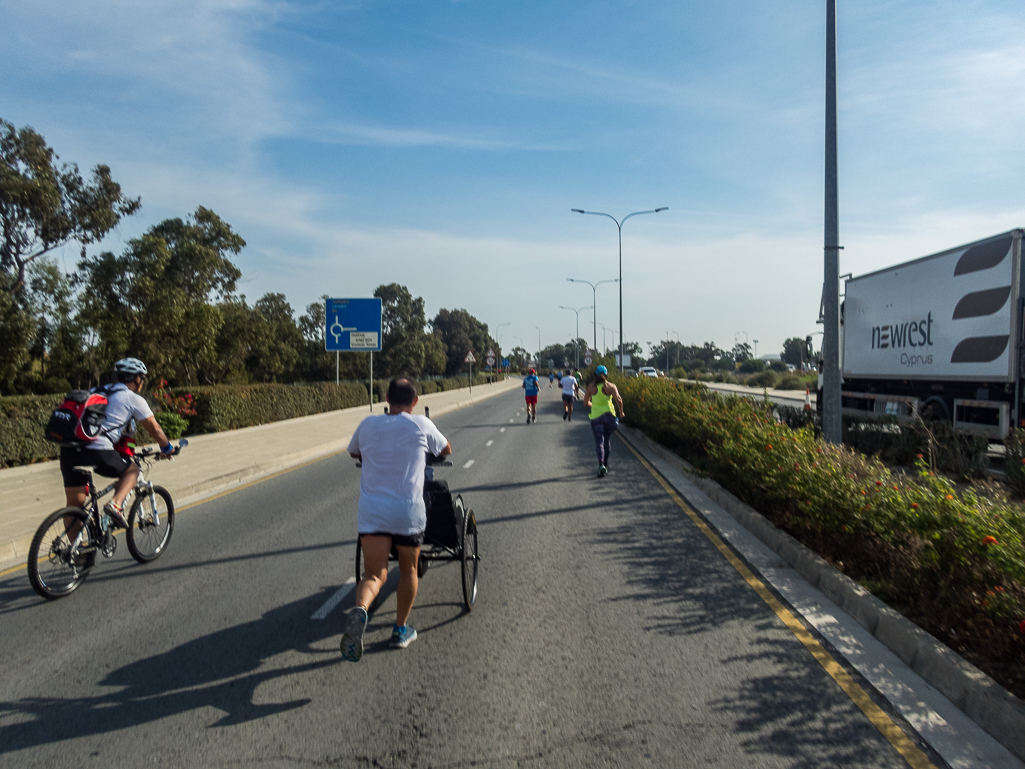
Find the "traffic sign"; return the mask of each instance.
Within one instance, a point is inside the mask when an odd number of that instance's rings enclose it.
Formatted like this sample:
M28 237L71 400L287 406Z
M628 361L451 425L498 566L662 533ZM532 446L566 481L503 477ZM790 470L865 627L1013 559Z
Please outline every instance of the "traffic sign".
M589 350L585 355L584 360L585 366L590 366L592 362L592 358Z
M502 366L507 368L510 367L510 359L503 359L502 362Z
M486 361L486 365L489 367L493 367L495 363L495 359L492 354L487 356Z
M342 351L379 352L382 348L382 300L378 298L326 299L325 334L325 351Z
M475 356L474 356L472 351L469 351L463 361L467 363L472 363L476 362Z
M487 357L494 357L495 354L492 348L487 351Z

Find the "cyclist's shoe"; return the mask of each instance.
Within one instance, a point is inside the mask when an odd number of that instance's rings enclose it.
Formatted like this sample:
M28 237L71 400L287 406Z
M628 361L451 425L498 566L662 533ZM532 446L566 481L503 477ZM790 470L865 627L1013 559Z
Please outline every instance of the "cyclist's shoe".
M389 647L402 649L407 648L409 644L417 638L417 634L416 630L407 624L403 627L393 626L393 631Z
M363 637L368 619L368 614L363 608L357 607L349 612L345 633L343 633L340 644L340 649L344 660L358 662L363 654Z
M129 529L128 524L123 515L121 509L114 505L112 501L105 503L103 510L104 514L110 517L113 523L115 528Z

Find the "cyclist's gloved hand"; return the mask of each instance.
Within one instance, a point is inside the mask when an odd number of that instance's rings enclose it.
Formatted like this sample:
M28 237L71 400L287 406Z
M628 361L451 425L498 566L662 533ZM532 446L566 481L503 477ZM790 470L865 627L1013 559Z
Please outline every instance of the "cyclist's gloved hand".
M166 446L161 447L160 452L161 450L162 455L169 457L173 453L174 449L173 445L169 442Z

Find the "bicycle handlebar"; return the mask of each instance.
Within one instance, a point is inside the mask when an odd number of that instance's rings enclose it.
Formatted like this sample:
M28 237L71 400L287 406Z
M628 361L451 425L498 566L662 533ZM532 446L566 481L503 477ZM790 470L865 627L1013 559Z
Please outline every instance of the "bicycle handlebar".
M142 458L150 458L155 456L158 458L170 458L178 455L184 447L190 443L187 439L181 439L172 452L165 453L155 448L146 448L136 453L136 456Z

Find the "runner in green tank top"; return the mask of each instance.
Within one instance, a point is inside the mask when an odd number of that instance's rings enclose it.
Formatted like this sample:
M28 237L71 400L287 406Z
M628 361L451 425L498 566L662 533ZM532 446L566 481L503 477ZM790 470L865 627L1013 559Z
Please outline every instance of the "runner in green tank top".
M584 402L590 409L589 415L595 440L595 447L599 463L598 478L603 477L608 473L608 468L612 434L618 427L615 407L618 406L619 416L624 417L623 402L616 386L607 381L607 367L600 365L596 368L594 380L586 387Z

